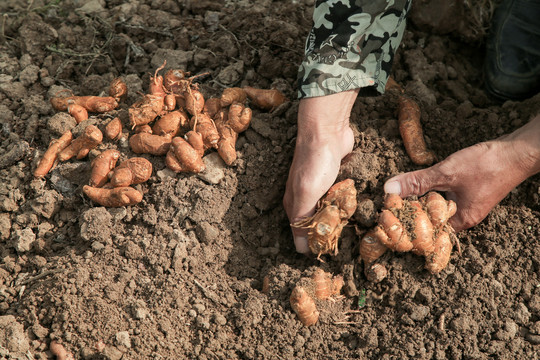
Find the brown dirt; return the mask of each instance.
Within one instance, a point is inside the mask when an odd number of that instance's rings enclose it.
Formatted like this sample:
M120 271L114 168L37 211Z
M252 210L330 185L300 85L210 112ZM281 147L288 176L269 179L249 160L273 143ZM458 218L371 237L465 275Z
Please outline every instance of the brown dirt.
M384 180L397 173L416 169L406 154L396 126L395 101L390 95L357 99L352 116L357 144L339 178L354 178L360 199L358 210L343 234L338 255L321 264L296 254L281 201L295 140L296 121L295 78L310 20L313 0L261 1L152 0L132 1L9 1L0 2L3 15L0 57L0 252L0 357L9 359L50 358L49 343L56 339L81 359L354 359L537 359L540 352L540 278L539 215L540 177L531 177L508 195L479 226L459 234L463 255L454 254L448 267L436 277L423 270L423 259L412 254L393 254L389 259L389 276L379 284L368 283L357 260L358 235L370 228L382 200ZM230 86L279 87L292 101L272 113L255 110L252 126L240 136L237 148L240 159L231 167L216 167L219 182L215 184L198 176L166 172L162 157L148 156L155 168L152 178L137 187L145 192L142 204L113 210L97 206L82 195L82 186L88 182L89 160L71 160L55 168L44 180L33 180L32 170L51 139L75 125L69 116L55 114L48 98L64 86L81 95L96 95L106 91L113 77L123 76L131 93L117 113L125 118L126 107L148 88L149 75L167 58L169 66L209 75L199 79L204 95L213 96ZM413 17L395 61L394 76L420 104L427 143L441 159L462 148L507 133L527 122L540 107L540 98L500 105L490 102L482 90L482 39L455 31L448 35L416 26ZM295 283L312 272L316 265L345 278L345 298L322 305L320 321L313 327L302 327L287 300ZM119 148L126 157L132 156L125 141L107 141L99 148ZM90 121L102 127L111 117L94 115ZM261 292L263 277L269 277L269 292Z

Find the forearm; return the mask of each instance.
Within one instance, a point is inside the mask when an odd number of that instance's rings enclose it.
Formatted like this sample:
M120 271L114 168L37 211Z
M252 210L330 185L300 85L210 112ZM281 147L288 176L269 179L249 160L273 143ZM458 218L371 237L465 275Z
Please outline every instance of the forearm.
M501 138L501 141L511 141L516 153L522 155L517 160L519 167L523 171L525 178L532 176L540 172L540 114L538 114L530 121L525 125L508 135Z
M299 69L299 97L304 98L331 94L353 89L371 87L380 93L384 93L385 85L391 69L394 54L400 43L405 27L405 19L411 4L411 0L394 1L377 1L367 5L355 5L359 2L350 0L335 3L321 2L315 7L313 15L314 24L306 42L305 57Z

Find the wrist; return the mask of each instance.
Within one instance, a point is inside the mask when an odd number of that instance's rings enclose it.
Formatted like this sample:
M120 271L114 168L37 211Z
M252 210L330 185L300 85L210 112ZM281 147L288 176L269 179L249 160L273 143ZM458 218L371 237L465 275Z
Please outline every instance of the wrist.
M349 129L349 120L351 111L358 94L359 89L355 89L334 94L317 97L313 97L301 99L298 112L298 138L305 139L322 140L338 136Z
M526 174L527 178L540 172L540 114L539 114L526 124L509 135L509 139L512 144L515 151L519 155L518 160L518 164Z

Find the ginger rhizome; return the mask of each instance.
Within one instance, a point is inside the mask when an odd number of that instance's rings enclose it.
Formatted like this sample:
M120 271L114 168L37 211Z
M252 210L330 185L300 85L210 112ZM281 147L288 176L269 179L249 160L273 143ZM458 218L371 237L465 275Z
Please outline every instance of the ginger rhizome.
M103 134L96 126L92 125L88 125L85 129L83 134L71 141L71 143L58 154L58 160L65 161L70 159L75 156L79 160L87 156L89 152L97 147L102 142L103 138Z
M120 119L121 118L116 117L110 121L105 127L104 134L108 139L113 140L117 140L121 137L122 133L122 123Z
M139 184L147 181L151 176L153 167L150 161L141 157L134 157L124 161L113 169L109 174L110 184L115 187L125 187L130 185Z
M334 277L329 273L319 268L317 268L310 278L303 278L297 283L290 296L290 301L291 307L296 314L303 325L308 326L314 325L318 321L320 313L317 307L317 301L327 301L332 298L340 295L343 284L343 277L339 275Z
M118 103L126 100L128 94L128 90L127 86L124 81L120 78L115 78L111 83L109 87L109 96L114 98Z
M424 137L421 121L421 110L417 102L407 95L402 87L391 77L389 77L385 89L387 92L396 94L398 97L398 121L399 131L403 141L406 152L414 163L418 165L432 165L436 160L436 155L432 151L428 150Z
M444 199L438 192L430 192L417 200L404 200L395 194L386 194L384 206L378 217L377 225L366 233L362 238L360 244L360 260L364 260L366 273L375 278L381 278L372 274L376 260L380 258L388 249L397 252L411 252L426 258L425 268L434 275L446 267L449 261L454 241L458 245L453 228L448 224L448 220L454 215L457 209L455 202ZM384 271L377 267L379 273Z
M100 188L85 185L83 188L83 193L93 201L105 207L118 207L135 205L142 201L143 194L134 188L130 187Z
M66 131L59 139L55 139L51 141L47 150L43 155L39 162L37 167L34 172L34 177L42 177L46 175L54 166L56 164L59 153L67 147L71 143L73 136L71 131Z
M271 111L287 101L286 97L279 90L275 89L260 89L247 86L243 88L243 89L247 96L253 104L257 107L262 109Z
M108 182L109 178L109 174L111 170L115 168L117 162L120 157L121 153L117 150L113 149L109 149L104 151L94 159L91 163L91 174L90 178L89 185L95 187L102 187Z
M333 185L328 191L326 195L319 201L318 208L313 216L301 220L291 225L291 226L308 229L308 243L310 250L320 258L321 255L326 254L337 255L338 251L338 241L343 228L354 213L357 206L356 191L353 179L347 179Z
M104 113L109 112L115 109L118 105L117 101L112 97L86 96L68 96L66 97L55 97L51 98L51 104L55 110L62 111L67 111L70 104L75 104L83 107L89 112L100 113Z

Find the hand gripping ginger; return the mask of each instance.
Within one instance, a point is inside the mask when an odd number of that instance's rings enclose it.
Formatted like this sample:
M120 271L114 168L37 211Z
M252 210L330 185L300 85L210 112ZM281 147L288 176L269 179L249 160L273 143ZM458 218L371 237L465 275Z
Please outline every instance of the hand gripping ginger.
M320 258L321 255L326 254L338 255L338 240L341 234L343 227L348 223L348 219L354 214L357 205L356 192L353 179L347 179L333 185L328 191L326 195L320 200L316 213L312 216L290 225L295 227L308 228L308 243L310 250Z

